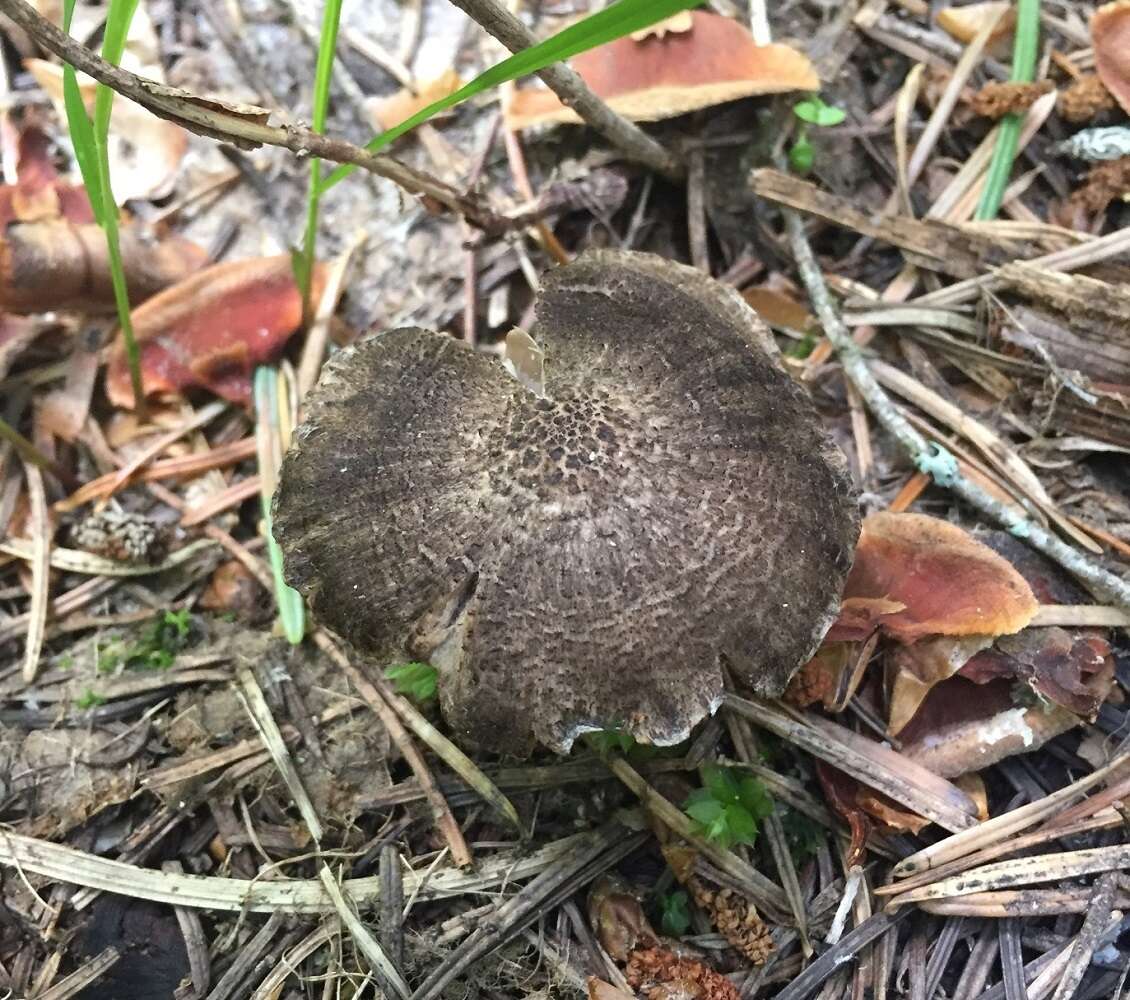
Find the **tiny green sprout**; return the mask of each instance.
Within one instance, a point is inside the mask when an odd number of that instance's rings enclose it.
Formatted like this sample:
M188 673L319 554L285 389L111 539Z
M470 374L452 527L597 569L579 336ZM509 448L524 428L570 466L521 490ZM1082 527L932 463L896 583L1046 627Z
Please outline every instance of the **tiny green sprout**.
M186 638L189 632L190 626L190 613L187 608L183 608L178 612L167 611L164 613L163 620L164 625L168 626L175 630L176 636L180 639Z
M661 926L664 933L674 937L680 937L690 928L691 920L688 895L685 891L680 890L663 895L661 907Z
M727 849L739 843L751 845L756 841L759 821L772 813L773 803L763 785L750 775L738 780L728 769L710 765L703 770L704 787L693 792L684 805L684 810L698 824L701 835Z
M417 662L393 665L385 670L385 677L393 682L395 690L399 693L407 696L418 702L426 702L435 697L437 689L437 670L428 664Z
M94 708L102 704L106 701L105 697L88 688L84 691L82 695L76 699L74 703L77 708L81 710L86 710Z
M828 127L840 124L845 120L846 114L842 108L826 104L818 95L814 95L797 103L793 109L795 115L804 123L821 127Z
M59 657L56 663L57 668L63 670L69 670L73 668L74 664L74 657L68 653Z
M793 170L801 175L811 171L815 158L815 149L808 135L808 126L828 127L840 124L845 120L846 115L843 109L827 104L816 94L794 105L793 112L802 124L798 128L796 139L789 151L789 162Z

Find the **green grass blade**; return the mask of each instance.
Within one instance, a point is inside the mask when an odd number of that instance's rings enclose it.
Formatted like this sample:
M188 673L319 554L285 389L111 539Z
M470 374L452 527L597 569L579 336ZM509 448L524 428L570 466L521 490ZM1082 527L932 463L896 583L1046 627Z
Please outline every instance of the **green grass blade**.
M256 415L256 436L259 468L262 484L260 500L277 607L286 638L293 646L301 643L305 633L305 611L301 595L286 583L283 574L283 553L274 538L271 505L278 470L275 466L274 443L278 440L280 419L277 370L269 365L256 368L253 384L253 396Z
M1016 154L1022 125L1022 115L1011 114L1004 117L1000 123L997 141L975 218L981 222L996 219L1008 184ZM1040 0L1017 0L1017 18L1011 77L1012 82L1030 83L1034 78L1039 45Z
M68 63L63 65L64 102L68 127L75 155L96 222L103 224L103 205L98 164L98 155L93 126L82 98L75 69ZM76 0L66 0L64 8L63 30L69 33Z
M325 0L314 84L312 127L315 132L324 133L340 18L342 0ZM304 315L308 319L313 313L313 304L309 301L310 283L315 260L318 216L321 191L321 160L313 157L310 165L311 169L308 194L306 227L304 237L301 268L294 271L302 294Z
M126 43L129 27L140 0L111 0L105 24L102 53L103 59L116 66L120 62ZM94 131L100 142L104 142L109 130L110 115L115 91L100 83L96 92L94 115Z
M643 29L685 10L699 6L702 0L619 0L610 6L561 31L535 46L515 54L488 70L454 93L433 103L399 124L375 137L364 147L371 152L378 152L402 135L438 114L498 85L529 75L555 63L563 61L590 49ZM356 169L352 164L334 169L320 186L322 194Z

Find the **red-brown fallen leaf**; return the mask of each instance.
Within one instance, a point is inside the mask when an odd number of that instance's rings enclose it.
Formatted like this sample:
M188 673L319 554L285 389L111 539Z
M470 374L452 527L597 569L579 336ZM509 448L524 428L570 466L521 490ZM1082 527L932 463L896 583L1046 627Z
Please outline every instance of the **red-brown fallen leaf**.
M50 140L44 132L34 125L27 125L19 135L17 151L17 183L13 185L0 185L0 231L13 222L31 222L61 218L76 223L92 223L94 218L84 187L61 181L50 156Z
M1098 8L1092 16L1090 26L1096 70L1106 87L1126 112L1130 115L1130 0L1115 0Z
M935 636L907 645L899 645L891 651L889 662L893 671L888 716L888 733L893 736L898 735L918 709L922 701L933 686L958 672L969 660L993 641L992 636Z
M113 311L114 301L105 233L94 223L76 224L59 219L10 224L0 241L0 307L15 312L30 313L69 308L103 312ZM134 226L123 226L120 232L120 250L131 302L140 302L199 270L207 257L204 248L174 235L154 242Z
M178 392L191 388L204 388L228 400L246 405L251 399L251 377L255 366L275 359L302 322L302 296L294 279L289 255L218 263L163 291L133 311L132 318L140 348L143 386L146 396ZM107 395L114 405L130 409L134 402L123 340L119 339L114 348L106 378ZM311 299L316 302L325 282L325 267L317 264L312 280Z
M1015 703L1013 681L997 678L979 686L958 675L933 687L915 716L900 734L902 755L943 777L951 778L987 767L1011 755L1036 750L1046 742L1079 724L1079 716L1053 704L1026 707Z
M1024 680L1043 698L1084 718L1093 719L1110 691L1114 674L1114 662L1109 643L1094 630L1081 630L1074 634L1060 627L1029 628L1014 636L1002 637L993 648L977 653L960 671L961 676L982 684L996 677Z
M833 641L862 640L877 628L899 641L909 643L928 635L999 635L1017 632L1029 622L1039 605L1026 582L1008 562L961 529L943 520L918 514L879 512L865 519L847 583L840 617L826 637Z

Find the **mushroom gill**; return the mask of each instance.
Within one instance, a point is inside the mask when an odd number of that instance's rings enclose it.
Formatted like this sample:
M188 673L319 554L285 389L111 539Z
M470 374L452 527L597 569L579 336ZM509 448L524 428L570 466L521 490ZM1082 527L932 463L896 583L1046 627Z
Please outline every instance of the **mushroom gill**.
M437 667L442 711L458 738L488 749L524 753L537 741L562 753L585 730L621 726L642 742L677 743L721 701L724 661L739 680L765 695L779 694L796 668L810 657L835 617L858 531L856 504L843 457L826 436L809 397L780 367L769 331L735 292L688 268L646 254L596 251L545 275L532 335L545 351L545 399L532 394L493 359L441 334L406 328L368 338L329 361L282 469L273 519L289 582L306 595L319 618L367 654L428 660Z

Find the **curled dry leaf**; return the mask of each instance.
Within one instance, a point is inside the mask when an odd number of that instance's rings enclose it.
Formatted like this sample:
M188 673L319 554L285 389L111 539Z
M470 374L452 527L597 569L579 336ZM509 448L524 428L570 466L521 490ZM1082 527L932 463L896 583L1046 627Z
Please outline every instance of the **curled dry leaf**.
M0 307L13 312L26 313L70 308L106 312L114 310L114 298L105 235L95 223L75 225L64 220L9 225L0 243ZM132 226L120 230L120 249L131 302L142 301L197 272L206 259L206 250L177 236L154 241Z
M577 56L570 63L590 87L617 112L635 121L655 121L745 97L819 88L819 79L807 56L784 44L757 46L748 30L735 20L703 11L692 11L690 30L668 30L660 34L650 32L639 40L627 36ZM515 90L504 108L505 121L511 130L561 122L579 123L579 117L547 89Z
M602 946L615 961L622 963L628 961L630 953L641 947L649 947L658 943L658 937L650 925L637 898L623 880L610 875L603 875L592 885L588 901L588 909L590 924Z
M252 395L250 381L255 366L275 359L302 322L302 297L293 275L289 255L220 263L207 268L150 299L132 313L133 323L141 352L142 383L146 395L177 392L197 386L234 402L248 404ZM106 377L106 392L114 406L132 408L133 399L124 344L120 338L114 347ZM312 300L317 300L325 281L325 268L318 264L312 282Z
M1092 16L1090 27L1097 73L1106 87L1126 112L1130 115L1130 0L1115 0L1098 8Z
M910 643L929 635L968 636L1016 633L1030 621L1039 604L1023 577L1008 562L960 528L942 520L920 514L879 512L865 519L847 583L840 618L827 635L830 640L862 640L877 628L901 642Z
M991 32L987 46L989 53L998 58L1007 58L1012 35L1016 20L1015 8L1006 0L991 0L991 2L980 2L941 10L937 15L936 24L957 40L965 44L971 42L988 22L996 22Z
M120 205L132 199L159 199L171 193L181 161L187 149L187 136L180 127L155 116L131 100L120 97L114 101L111 115L109 152L111 181L116 203ZM25 66L51 99L62 121L66 116L63 100L63 72L61 67L41 59L25 60ZM80 75L80 90L89 112L92 108L96 86L95 81Z
M1028 628L1017 635L1000 638L992 649L981 651L962 667L961 676L980 683L999 677L1026 681L1039 696L1082 717L1093 720L1110 691L1114 674L1114 662L1109 643L1092 629L1074 634L1060 627Z
M901 645L890 651L889 661L893 674L889 701L888 732L897 736L913 716L932 687L957 673L974 655L992 644L993 636L934 636L905 646Z

